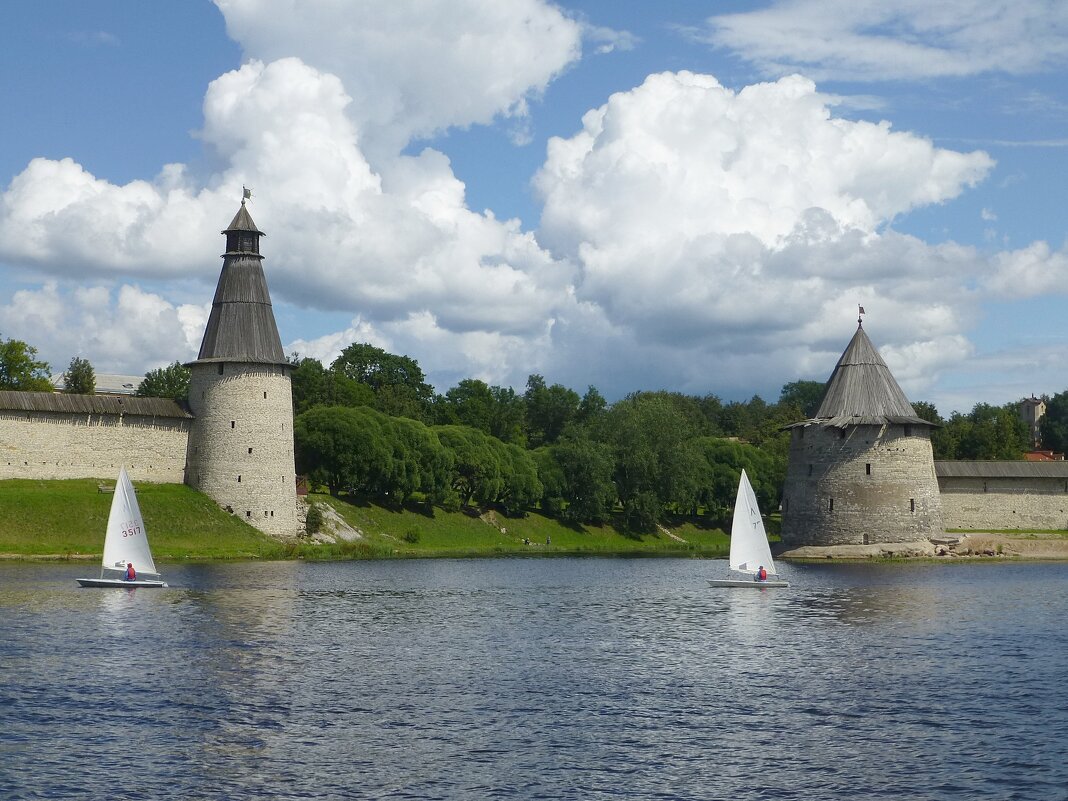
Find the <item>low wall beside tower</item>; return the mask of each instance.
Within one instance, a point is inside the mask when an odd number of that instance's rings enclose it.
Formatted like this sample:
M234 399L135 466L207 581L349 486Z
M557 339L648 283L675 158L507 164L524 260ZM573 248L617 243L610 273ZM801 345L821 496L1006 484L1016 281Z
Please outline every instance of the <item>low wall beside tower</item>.
M0 393L0 479L29 478L40 479L115 478L121 465L125 467L133 480L180 484L184 479L185 458L191 415L173 401L168 399L5 391Z

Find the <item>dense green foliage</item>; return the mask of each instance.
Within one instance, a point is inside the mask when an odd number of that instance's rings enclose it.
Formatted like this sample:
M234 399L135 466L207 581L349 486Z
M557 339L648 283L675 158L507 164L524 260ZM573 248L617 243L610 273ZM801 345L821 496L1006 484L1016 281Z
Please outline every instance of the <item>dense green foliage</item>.
M785 386L782 401L771 406L760 398L725 404L714 396L697 397L671 392L638 392L610 406L592 385L583 396L536 374L529 376L524 393L466 378L440 396L432 394L416 361L366 345L352 345L327 369L315 359L292 357L297 468L316 485L325 486L335 497L350 492L399 509L411 500L449 510L494 508L514 518L539 509L570 525L616 523L632 533L649 533L677 514L715 525L730 513L741 468L748 470L766 510L777 508L789 438L781 426L800 420L815 394L810 381Z
M1051 397L1042 397L1046 405L1046 410L1040 424L1040 434L1043 447L1061 453L1068 452L1068 389Z
M921 402L913 405L917 415L940 425L931 432L932 446L935 460L1019 460L1030 446L1028 428L1019 415L1016 402L998 407L983 403L976 404L968 414L954 412L948 420L943 420L932 404Z
M152 370L145 374L144 378L138 388L136 395L144 397L154 397L169 398L179 401L184 401L188 399L191 370L176 361L166 367Z
M0 390L8 390L50 392L54 389L50 379L50 368L49 363L37 360L37 349L23 341L12 339L0 340Z
M64 392L72 394L95 394L96 383L95 372L89 361L83 358L77 356L73 357L65 374L65 385Z

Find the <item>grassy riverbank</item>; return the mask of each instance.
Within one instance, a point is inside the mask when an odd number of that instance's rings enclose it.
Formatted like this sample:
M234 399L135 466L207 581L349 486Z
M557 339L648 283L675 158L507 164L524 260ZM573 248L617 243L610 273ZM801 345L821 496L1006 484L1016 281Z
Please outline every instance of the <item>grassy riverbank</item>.
M194 559L322 559L513 555L614 554L654 555L687 554L706 556L726 555L730 540L721 530L696 527L692 522L677 521L669 528L642 537L625 535L611 526L570 527L538 514L510 519L496 513L446 512L436 508L431 515L416 507L397 510L366 502L313 494L311 501L328 506L361 536L348 541L318 543L307 541L285 543L270 539L237 518L224 512L210 498L183 485L134 483L153 552L159 562ZM100 558L112 494L99 492L97 480L40 481L36 480L0 480L0 558L46 558L95 559Z

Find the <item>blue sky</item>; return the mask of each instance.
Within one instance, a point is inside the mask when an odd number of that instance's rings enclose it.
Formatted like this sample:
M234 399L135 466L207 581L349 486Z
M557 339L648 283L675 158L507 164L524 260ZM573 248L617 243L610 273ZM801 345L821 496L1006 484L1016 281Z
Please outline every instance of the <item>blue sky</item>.
M218 271L223 229L249 184L284 347L328 361L356 339L415 357L440 391L468 376L521 389L531 371L583 391L591 383L612 399L641 388L773 400L788 380L825 379L854 331L858 303L866 306L866 329L912 400L933 400L942 412L1068 389L1068 324L1062 310L1068 279L1064 196L1068 162L1068 25L1060 2L794 0L790 2L544 2L540 0L456 0L431 6L406 0L316 2L296 15L283 0L179 3L65 2L0 4L0 335L33 343L58 372L77 354L101 372L133 373L195 357Z

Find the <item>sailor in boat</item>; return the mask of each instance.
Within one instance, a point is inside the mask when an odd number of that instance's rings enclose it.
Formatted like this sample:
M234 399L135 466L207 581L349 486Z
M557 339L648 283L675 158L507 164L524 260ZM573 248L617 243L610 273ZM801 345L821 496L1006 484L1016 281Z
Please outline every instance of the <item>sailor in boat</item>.
M128 562L127 564L125 573L123 577L124 581L136 581L136 572L132 563L133 562Z
M756 581L762 582L767 581L767 572L766 568L762 565L760 565L754 577Z

